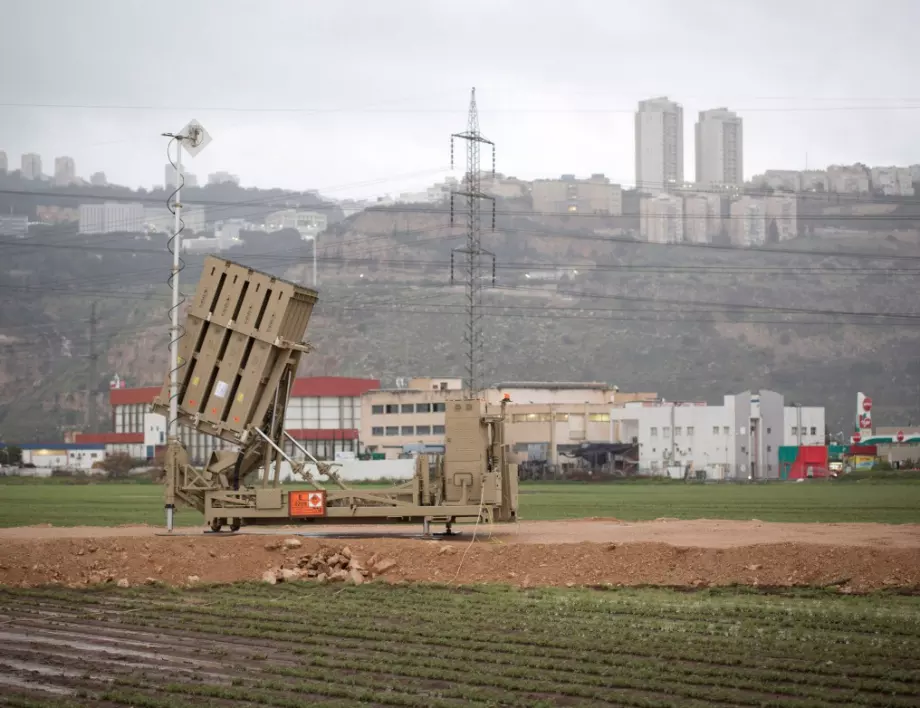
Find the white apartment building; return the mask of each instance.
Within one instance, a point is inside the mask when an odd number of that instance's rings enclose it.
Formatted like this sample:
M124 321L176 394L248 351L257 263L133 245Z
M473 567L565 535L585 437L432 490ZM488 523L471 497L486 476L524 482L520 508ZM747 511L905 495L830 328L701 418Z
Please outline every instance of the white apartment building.
M144 208L142 204L135 203L106 202L102 204L81 204L79 208L79 234L128 233L142 233L144 229Z
M20 170L22 179L35 180L39 180L42 176L42 162L40 154L28 153L21 156L21 166Z
M760 246L766 242L767 232L766 199L762 198L745 196L734 201L730 206L730 232L732 244L739 246Z
M800 173L800 181L801 191L810 192L827 192L829 184L826 170L805 170Z
M743 185L743 132L742 119L736 114L723 107L700 112L695 134L696 160L696 182L705 185Z
M870 192L870 178L869 171L862 165L857 164L851 166L835 165L829 166L827 170L828 182L828 191L837 193L856 194L866 194Z
M6 173L8 170L8 160L7 155L5 151L0 151L0 173Z
M660 193L654 196L640 198L640 238L650 243L679 243L684 242L684 203L681 196Z
M802 186L802 173L795 170L772 170L766 170L763 175L758 175L752 180L756 186L777 191L794 192L800 191Z
M704 402L675 402L661 401L628 403L612 409L610 418L617 423L617 442L639 442L639 469L647 473L665 473L673 477L683 477L687 471L706 469L708 477L717 479L780 478L779 447L786 445L823 445L825 440L825 408L786 405L782 395L772 391L746 392L735 395L726 395L721 406L710 406Z
M703 193L689 193L684 196L684 229L683 238L685 242L700 244L712 243L721 234L722 224L721 206L722 202L720 195Z
M772 195L765 198L765 207L767 222L767 231L768 237L775 232L776 241L785 241L798 237L797 200L795 195L788 194Z
M870 173L871 187L873 191L888 196L913 196L914 192L911 169L907 167L888 166L890 167L872 167Z
M482 179L482 190L487 194L498 197L510 199L525 197L529 193L530 184L514 177L505 177L497 173L494 177L490 174Z
M29 220L27 216L22 215L0 214L0 236L14 236L18 238L25 238L28 234Z
M164 167L164 185L167 190L175 189L177 184L176 180L175 167L171 164L167 163ZM183 186L188 187L198 187L198 177L194 174L183 170L182 176L183 178Z
M308 210L286 209L269 214L265 219L265 227L270 232L289 228L297 230L305 240L313 239L327 228L327 214Z
M53 181L55 186L67 186L75 183L77 178L76 176L75 163L74 158L67 156L63 156L55 158L54 176Z
M564 175L559 179L548 179L534 180L531 191L534 211L554 214L576 213L599 214L615 216L622 215L622 191L620 185L611 183L609 179L599 172L586 179L577 179L571 174Z
M642 191L652 193L669 189L673 185L678 185L684 182L683 148L683 111L682 106L663 97L658 97L640 102L635 116L636 188Z
M146 206L143 211L143 222L144 230L155 233L173 233L175 217L167 206ZM193 204L186 204L183 199L181 213L183 225L183 235L196 234L207 230L206 207Z

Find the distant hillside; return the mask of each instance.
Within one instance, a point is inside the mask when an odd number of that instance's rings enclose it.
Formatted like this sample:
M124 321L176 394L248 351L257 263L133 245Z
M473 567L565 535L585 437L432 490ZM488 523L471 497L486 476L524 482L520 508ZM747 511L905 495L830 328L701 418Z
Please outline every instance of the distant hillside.
M839 243L803 239L782 244L782 252L676 248L619 242L616 227L602 219L561 218L536 220L523 209L519 215L500 215L497 233L484 235L484 246L497 255L497 289L487 291L485 314L487 379L605 380L625 390L654 390L671 399L721 400L722 394L769 387L802 404L827 404L831 432L849 431L858 389L873 395L880 425L920 421L920 334L914 322L879 321L840 312L918 312L914 267L904 256L919 256L916 247L880 233ZM83 423L90 307L97 302L97 350L101 353L95 385L101 429L108 429L106 397L109 378L116 372L134 385L158 383L165 370L168 255L162 237L149 240L111 234L92 238L50 233L25 242L0 241L0 433L0 437L23 440L58 437L63 426ZM462 375L462 286L449 287L451 249L464 243L460 229L448 230L443 206L365 212L338 223L320 237L320 303L307 335L317 348L305 366L314 373L379 376L390 384L396 376L431 373ZM292 233L246 234L244 246L226 253L228 258L265 270L309 281L311 246ZM879 261L838 255L804 255L847 248L868 251L896 259ZM192 292L202 257L187 257L183 281Z

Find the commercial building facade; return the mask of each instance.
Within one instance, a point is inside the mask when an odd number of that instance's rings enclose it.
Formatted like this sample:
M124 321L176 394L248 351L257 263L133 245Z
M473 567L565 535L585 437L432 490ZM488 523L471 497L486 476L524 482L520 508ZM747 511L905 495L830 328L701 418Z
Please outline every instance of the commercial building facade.
M681 105L671 101L666 97L659 97L640 102L635 116L636 188L642 192L652 193L669 189L673 185L682 184L684 180L683 145L683 110Z
M743 130L742 119L736 114L726 108L717 108L700 112L698 121L695 127L696 171L696 182L705 185L735 185L739 186L743 184Z

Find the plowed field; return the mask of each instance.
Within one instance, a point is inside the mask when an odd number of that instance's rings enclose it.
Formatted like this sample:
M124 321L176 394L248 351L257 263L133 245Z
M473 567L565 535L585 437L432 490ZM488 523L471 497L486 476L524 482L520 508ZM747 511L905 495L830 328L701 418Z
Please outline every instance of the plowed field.
M726 590L685 593L663 590L524 589L496 586L465 588L373 583L357 587L295 583L278 585L228 585L179 591L160 587L120 590L0 589L0 706L127 706L157 708L228 706L405 706L425 708L472 706L696 706L785 706L801 708L832 706L917 706L920 693L920 599L913 597L842 596L812 591L781 595Z

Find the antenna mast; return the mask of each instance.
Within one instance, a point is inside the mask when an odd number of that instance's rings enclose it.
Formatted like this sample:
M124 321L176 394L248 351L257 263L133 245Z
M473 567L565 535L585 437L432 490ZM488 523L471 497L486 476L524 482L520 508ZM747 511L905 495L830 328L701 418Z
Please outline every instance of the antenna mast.
M467 131L451 135L451 169L454 163L454 138L466 141L466 172L461 190L452 191L450 205L450 226L454 225L454 197L464 197L466 202L466 244L464 248L454 249L451 254L451 284L454 279L454 254L458 253L464 255L464 270L466 282L466 296L467 320L463 340L467 350L466 378L467 382L467 396L475 398L480 388L483 363L482 316L482 261L484 256L492 258L492 284L495 284L495 255L481 248L481 200L490 200L492 205L491 230L495 230L495 198L483 193L481 187L480 154L482 144L490 146L492 153L492 177L495 178L495 146L493 142L483 137L479 131L479 123L475 87L471 92Z
M178 409L179 381L178 372L184 363L178 355L179 341L185 333L179 325L179 310L183 301L179 288L179 275L184 266L180 257L181 247L181 233L185 227L181 215L181 191L184 181L182 169L182 158L183 148L190 157L195 157L208 145L211 139L204 127L196 120L191 120L178 134L164 133L163 136L176 143L176 160L172 163L167 146L167 155L175 170L175 189L167 199L167 207L174 215L174 230L167 246L172 256L172 265L168 281L172 292L170 316L169 368L170 394L169 417L167 422L168 434L168 454L176 455L179 444ZM174 490L168 489L166 505L167 529L170 533L173 529L173 516L175 508Z

